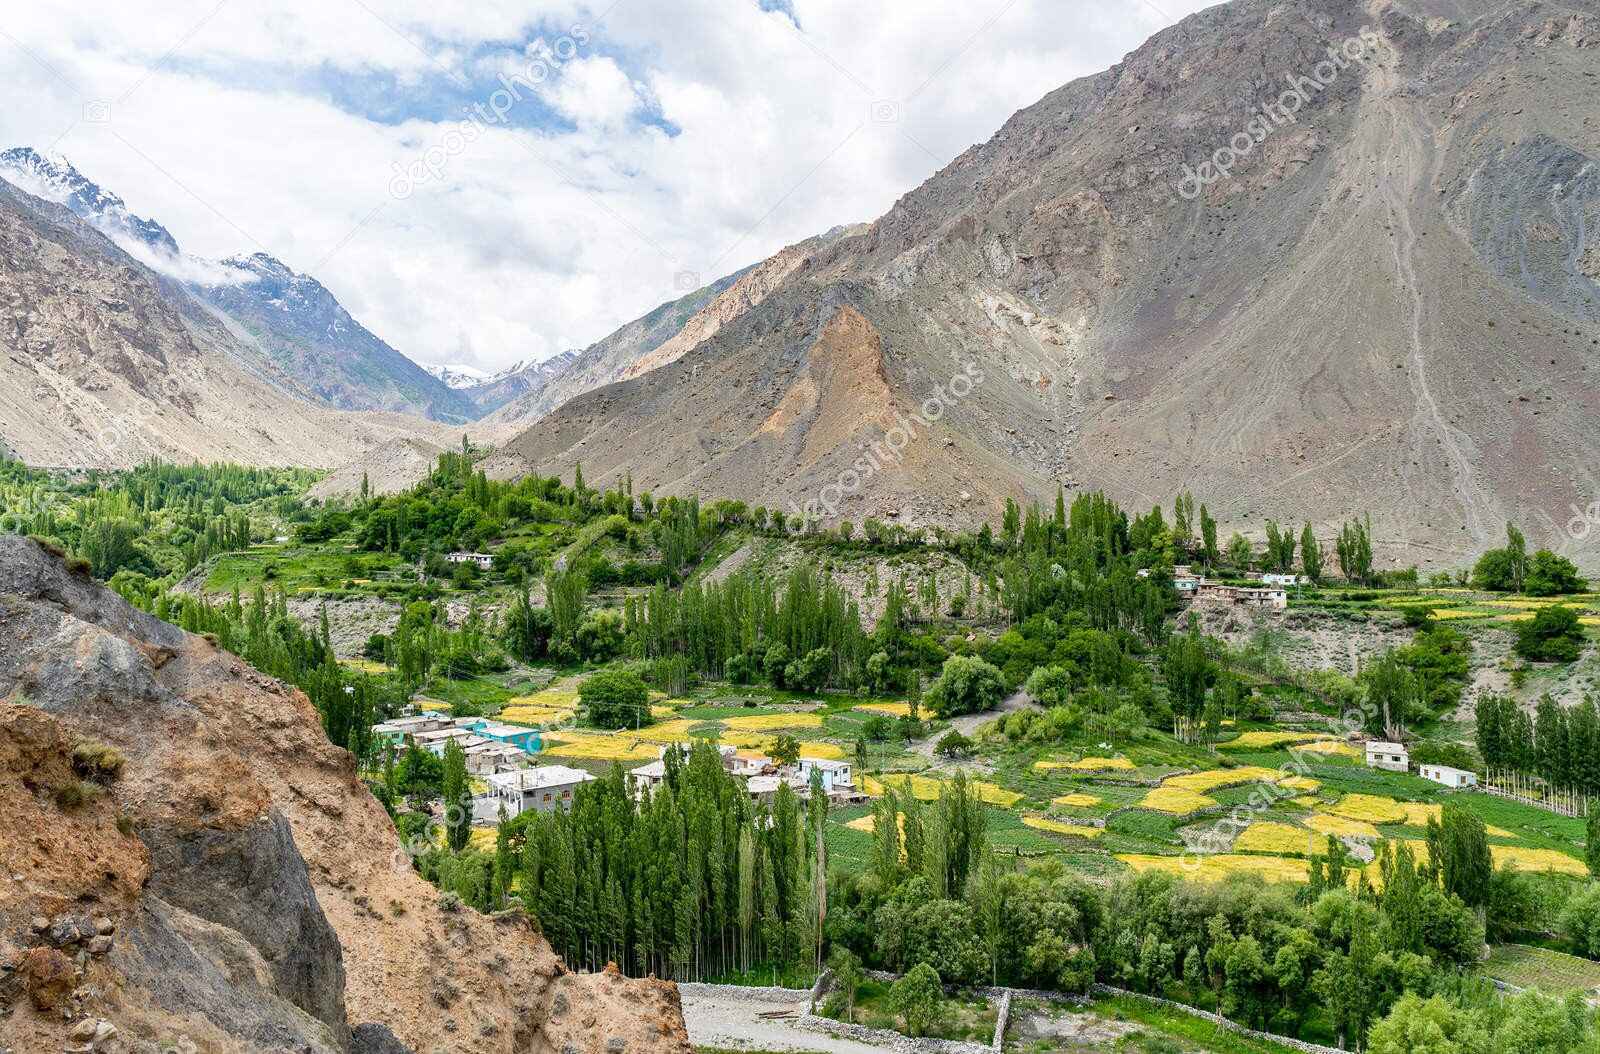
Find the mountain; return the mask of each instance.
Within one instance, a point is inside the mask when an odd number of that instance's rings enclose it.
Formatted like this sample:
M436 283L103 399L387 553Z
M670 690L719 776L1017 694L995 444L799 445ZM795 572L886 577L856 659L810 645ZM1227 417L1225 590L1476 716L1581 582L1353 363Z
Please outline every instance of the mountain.
M179 253L177 242L169 232L158 222L133 215L119 196L105 190L86 178L62 156L44 156L30 148L19 147L0 152L0 175L30 194L63 205L76 214L89 220L115 241L142 245L156 252L176 257Z
M183 286L151 270L68 209L26 193L0 179L0 443L29 464L54 467L126 467L153 456L181 460L230 460L248 465L338 465L394 436L433 433L422 421L397 415L340 413L295 397L243 348L228 327L188 296Z
M447 901L415 871L389 816L360 779L352 755L329 742L314 708L303 694L257 672L214 644L146 615L26 538L0 535L0 812L0 859L10 880L0 885L0 961L5 962L0 1049L409 1054L413 1051L691 1054L675 984L568 972L522 912L483 915Z
M462 364L434 365L423 364L422 369L451 388L456 390L469 389L485 382L491 375L479 369Z
M461 387L462 394L473 402L481 416L486 416L515 400L536 395L565 373L578 358L578 352L566 351L547 359L535 361L528 360L520 361L497 373L485 376L474 384Z
M471 401L378 338L350 316L334 296L313 277L298 273L264 252L225 259L222 266L243 276L237 281L192 286L197 295L239 324L260 353L306 385L319 400L341 409L384 410L414 413L435 420L459 424L478 416Z
M296 273L265 252L213 261L184 254L171 234L160 223L131 214L122 199L88 179L63 157L46 157L25 146L0 153L0 176L31 195L64 206L165 279L181 285L232 331L240 348L255 361L246 363L258 375L297 395L306 395L339 409L398 411L456 424L481 415L474 405L366 329L314 277Z
M673 361L763 300L779 282L816 251L855 229L840 226L820 236L786 248L765 261L660 306L576 354L545 380L491 414L483 423L490 428L528 425L580 394L625 378L635 377Z
M903 522L965 525L994 517L1004 499L1051 499L1057 487L1102 489L1127 504L1150 507L1187 488L1230 529L1260 536L1265 520L1314 522L1324 540L1341 521L1370 511L1375 536L1398 540L1384 556L1422 565L1460 564L1518 520L1547 544L1575 550L1563 526L1600 491L1600 365L1600 273L1592 234L1600 217L1600 19L1592 2L1524 4L1471 0L1237 0L1183 19L1104 72L1065 85L1011 118L991 140L967 150L870 226L818 249L759 302L670 364L575 397L508 443L490 469L499 476L570 471L576 461L595 485L630 474L639 489L725 495L832 520L898 515Z

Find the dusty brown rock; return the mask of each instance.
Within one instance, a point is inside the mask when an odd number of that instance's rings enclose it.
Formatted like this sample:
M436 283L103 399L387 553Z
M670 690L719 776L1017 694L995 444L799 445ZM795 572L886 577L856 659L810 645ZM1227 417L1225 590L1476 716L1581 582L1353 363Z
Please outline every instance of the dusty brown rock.
M26 693L30 706L0 704L0 814L18 817L26 841L0 831L0 868L40 896L18 896L19 884L0 885L0 916L22 925L36 913L68 914L74 904L94 904L86 925L88 940L105 938L94 919L111 919L116 933L110 954L85 960L105 1003L82 1009L116 1021L124 1043L180 1032L224 1050L302 1049L342 1054L360 1034L376 1051L390 1034L409 1050L517 1054L569 1044L597 1054L610 1037L624 1036L631 1054L689 1054L675 985L566 973L530 922L440 910L438 893L413 872L386 813L359 782L350 754L328 742L306 697L252 671L226 652L135 611L94 583L66 575L59 561L24 539L0 536L0 701ZM128 763L103 797L69 814L54 806L51 789L70 774L71 744L84 735L120 749ZM0 1046L34 1049L17 1037L53 1024L15 1015L0 1022ZM543 1025L557 997L575 1008L553 1034ZM138 641L172 651L158 668ZM434 1004L434 992L451 994L448 1014ZM136 837L118 832L118 813L130 820ZM372 912L371 904L404 905L404 912Z
M63 1005L77 985L77 971L70 958L53 948L34 948L24 953L17 967L25 991L35 1008L42 1011L51 1011Z

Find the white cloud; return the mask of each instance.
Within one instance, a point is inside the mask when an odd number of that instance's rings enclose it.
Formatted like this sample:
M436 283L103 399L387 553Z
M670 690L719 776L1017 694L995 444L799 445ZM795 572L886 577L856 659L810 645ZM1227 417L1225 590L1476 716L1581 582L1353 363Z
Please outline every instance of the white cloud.
M213 257L264 250L319 278L372 330L420 362L461 362L489 369L582 346L677 294L675 276L689 270L708 281L836 224L872 219L972 143L987 139L1013 112L1067 81L1108 67L1165 21L1141 0L1001 0L981 6L962 0L864 6L847 0L794 0L797 24L748 0L622 0L609 10L563 2L540 5L534 26L526 3L509 0L328 0L321 4L143 0L101 6L46 0L11 11L6 31L27 50L0 40L9 103L0 114L0 144L59 150L139 213L161 220L189 253ZM458 105L441 112L435 96L450 80L525 69L524 43L537 34L552 43L576 25L588 39L506 118L464 142ZM427 155L440 164L405 199L390 195L394 172ZM414 116L400 123L367 119L335 87ZM539 107L565 121L543 130L515 130ZM109 101L109 121L84 121L86 102ZM873 121L873 103L891 101L895 122ZM1176 18L1204 4L1160 4Z

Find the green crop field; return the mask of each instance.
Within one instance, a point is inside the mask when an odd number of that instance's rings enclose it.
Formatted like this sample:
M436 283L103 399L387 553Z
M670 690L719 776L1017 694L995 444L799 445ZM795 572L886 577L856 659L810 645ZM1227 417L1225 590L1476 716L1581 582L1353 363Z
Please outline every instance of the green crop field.
M1516 944L1495 945L1485 965L1485 972L1493 978L1521 988L1535 987L1552 994L1572 990L1591 992L1600 987L1600 963L1552 950Z

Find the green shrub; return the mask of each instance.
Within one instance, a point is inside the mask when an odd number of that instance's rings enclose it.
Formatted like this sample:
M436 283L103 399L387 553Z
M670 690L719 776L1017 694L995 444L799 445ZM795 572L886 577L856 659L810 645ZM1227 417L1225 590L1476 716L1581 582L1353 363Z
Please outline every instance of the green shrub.
M104 783L115 779L120 775L127 759L117 748L95 740L85 739L79 741L74 748L72 758L74 770L81 778Z

